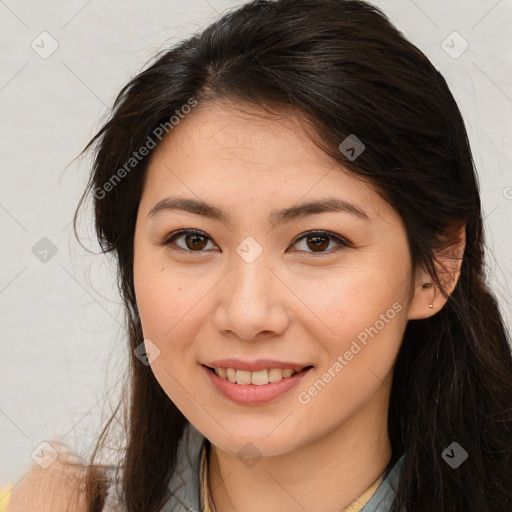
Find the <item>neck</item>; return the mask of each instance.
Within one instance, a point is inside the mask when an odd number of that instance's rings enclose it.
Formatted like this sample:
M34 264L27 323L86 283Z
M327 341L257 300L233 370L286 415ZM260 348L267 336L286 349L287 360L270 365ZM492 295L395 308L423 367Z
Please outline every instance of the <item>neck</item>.
M295 512L301 509L310 512L336 512L350 504L378 479L385 469L391 457L391 448L387 427L390 379L386 379L377 392L365 406L345 422L319 439L281 455L261 458L254 466L247 467L242 464L237 456L223 451L212 444L210 449L209 472L211 494L217 512L259 512L263 510L270 512Z

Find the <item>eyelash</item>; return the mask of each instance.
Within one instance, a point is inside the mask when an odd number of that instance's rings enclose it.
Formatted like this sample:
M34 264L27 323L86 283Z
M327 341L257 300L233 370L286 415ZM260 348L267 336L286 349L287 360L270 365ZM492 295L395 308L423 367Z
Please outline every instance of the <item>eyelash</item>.
M328 254L329 255L343 248L348 248L353 247L353 244L339 235L326 231L318 230L314 230L302 234L293 241L292 246L294 245L303 239L317 235L337 241L341 245L327 251L321 251L316 253L312 251L294 251L297 252L305 252L314 256L314 257ZM180 229L169 234L159 245L164 246L169 246L176 240L187 234L195 234L208 239L208 240L213 242L207 234L199 230L193 229ZM171 250L175 250L181 252L195 253L208 252L205 250L199 250L195 251L180 247L176 248L171 248Z

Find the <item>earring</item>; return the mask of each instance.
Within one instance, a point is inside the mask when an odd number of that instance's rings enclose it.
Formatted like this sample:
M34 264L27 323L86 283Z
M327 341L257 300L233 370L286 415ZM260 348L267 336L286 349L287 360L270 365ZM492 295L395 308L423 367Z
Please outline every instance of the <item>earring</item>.
M423 288L427 288L433 286L433 284L431 283L423 283L422 286ZM429 304L429 307L432 308L433 308L433 304Z

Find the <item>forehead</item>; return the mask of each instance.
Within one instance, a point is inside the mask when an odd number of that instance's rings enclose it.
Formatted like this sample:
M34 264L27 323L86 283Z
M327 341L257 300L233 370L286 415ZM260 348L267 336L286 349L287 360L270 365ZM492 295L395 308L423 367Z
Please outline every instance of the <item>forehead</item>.
M148 165L143 197L150 195L154 202L162 199L169 193L204 199L211 198L213 203L225 203L227 199L233 205L238 201L241 205L256 202L274 203L274 207L334 195L358 205L364 205L364 211L370 215L378 208L387 208L384 202L369 183L364 183L318 147L311 139L306 130L312 130L304 118L289 109L272 114L253 105L221 102L209 102L198 105L178 123L155 149Z
M282 162L296 163L312 161L332 167L334 161L314 144L305 131L308 124L304 116L288 107L280 107L274 114L253 104L224 101L200 103L173 128L156 150L155 159L168 149L194 148L194 153L187 156L196 158L209 157L232 159L239 159L241 163L245 163L244 168L269 168Z

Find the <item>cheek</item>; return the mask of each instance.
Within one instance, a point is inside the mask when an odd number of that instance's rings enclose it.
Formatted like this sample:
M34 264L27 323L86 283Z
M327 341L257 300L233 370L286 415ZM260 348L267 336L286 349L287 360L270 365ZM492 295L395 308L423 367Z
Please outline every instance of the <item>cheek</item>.
M348 419L369 402L385 381L391 386L391 374L401 343L407 320L404 308L397 302L386 304L381 309L372 303L373 310L361 312L353 315L340 316L334 328L336 334L323 343L327 353L327 358L323 360L315 379L309 385L298 390L297 398L304 410L313 411L332 410L333 404L339 404L332 418L334 423Z
M170 339L176 338L177 334L187 323L188 315L193 314L194 305L198 300L197 296L200 290L195 280L185 272L174 270L152 249L142 245L136 246L134 258L134 283L136 299L142 325L144 336L164 344Z
M340 386L351 384L364 387L368 383L368 379L375 381L376 375L382 378L390 371L399 349L407 321L406 313L409 284L407 273L391 267L368 266L363 270L354 269L350 272L329 278L329 284L319 280L315 292L309 291L309 307L316 315L307 315L303 320L305 328L317 334L326 352L326 358L322 358L322 371L329 369L337 375L343 373L345 377L337 380ZM333 369L339 355L344 359Z
M191 378L191 369L200 370L197 351L194 343L203 324L200 317L204 314L203 306L205 302L200 300L206 293L197 279L193 279L185 272L173 271L160 262L152 262L141 257L134 263L134 280L137 303L141 320L143 335L158 347L158 357L151 362L151 370L166 393L182 412L188 411L191 390L195 387L195 380ZM188 392L184 390L183 383L187 383Z
M197 358L193 348L193 341L197 336L197 330L201 323L194 320L194 313L198 313L194 306L198 300L193 288L181 278L162 269L161 265L144 264L143 260L139 258L134 267L134 281L137 301L144 338L148 339L158 347L158 357L151 361L150 368L160 385L167 395L186 417L191 414L190 394L198 394L194 387L194 381L190 379L190 371L197 363Z
M381 316L391 309L388 316L394 318L397 308L406 309L410 279L408 273L389 266L380 268L375 265L362 265L335 271L330 270L328 275L317 274L314 278L302 279L298 276L289 279L294 283L293 290L302 303L306 306L307 313L303 316L302 321L307 321L312 329L315 323L318 327L323 326L329 339L339 339L340 337L355 336L366 327L373 325ZM393 310L393 304L397 302L401 305Z
M202 324L198 317L200 310L197 304L198 300L195 294L185 293L181 287L174 284L167 284L160 282L155 282L148 279L137 288L137 301L144 337L152 340L160 349L162 355L171 360L175 360L192 345Z

